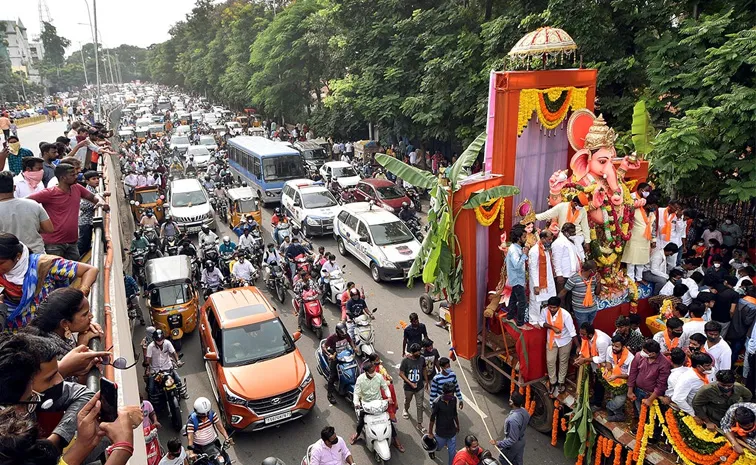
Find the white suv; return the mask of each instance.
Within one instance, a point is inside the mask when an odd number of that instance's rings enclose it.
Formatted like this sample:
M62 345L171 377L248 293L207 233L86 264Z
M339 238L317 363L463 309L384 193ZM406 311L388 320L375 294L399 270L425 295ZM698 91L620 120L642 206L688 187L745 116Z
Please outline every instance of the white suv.
M208 195L197 179L183 179L170 182L170 198L169 203L170 207L169 211L173 218L180 228L188 234L198 233L203 225L208 225L211 229L215 227L214 212L208 200Z
M338 203L328 189L321 183L317 183L309 179L295 179L285 183L282 192L281 204L285 213L291 218L293 223L300 228L305 236L330 234L333 230L333 223Z
M346 256L349 252L370 269L372 278L377 282L388 280L406 280L410 268L422 246L402 221L393 214L370 203L358 202L341 205L334 221L334 233L340 254Z

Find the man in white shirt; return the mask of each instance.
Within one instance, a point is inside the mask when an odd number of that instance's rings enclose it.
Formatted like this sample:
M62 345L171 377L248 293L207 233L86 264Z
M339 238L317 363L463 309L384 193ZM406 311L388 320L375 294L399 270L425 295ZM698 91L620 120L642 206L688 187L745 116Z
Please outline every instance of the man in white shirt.
M643 281L654 283L654 290L653 295L658 295L666 283L669 278L667 264L668 257L677 254L678 250L678 246L670 242L661 248L657 242L657 247L652 250L650 261L643 273Z
M162 371L168 371L171 375L179 388L183 398L188 398L188 394L180 376L174 367L174 362L179 368L184 363L178 358L178 354L170 341L166 339L162 330L158 329L153 333L153 341L148 345L145 360L149 369L149 374L153 375ZM153 376L148 376L148 392L153 393L156 388Z
M133 171L129 171L123 181L126 189L127 198L131 198L131 192L137 187L138 183L138 179L137 174Z
M551 248L551 259L554 267L555 283L557 294L563 289L566 282L570 277L578 273L580 269L580 260L578 250L576 246L569 238L575 234L575 225L571 223L565 223L562 227L561 232L552 243Z
M659 208L657 212L657 225L658 229L657 236L657 247L662 248L669 243L675 243L680 249L683 244L683 240L686 236L687 223L683 220L679 203L676 201L670 201L669 205L665 208ZM673 268L677 263L677 254L667 257L668 269Z
M660 290L659 295L666 296L670 296L674 295L674 288L676 284L680 283L684 273L681 269L676 268L669 271L669 279Z
M413 151L409 153L409 164L413 166L415 166L417 163L417 155L416 151L413 150Z
M627 380L631 364L634 356L624 344L625 338L617 333L611 340L611 345L606 351L602 363L603 375L607 382L613 382L620 379ZM607 403L607 410L609 414L607 420L613 422L620 422L624 421L625 417L624 413L626 400L626 393L615 393Z
M535 246L531 248L528 254L529 282L530 295L528 320L530 324L538 326L543 324L541 308L544 302L548 301L551 297L557 296L553 273L553 268L551 260L551 245L553 241L553 234L548 230L544 230L539 233L540 240ZM541 269L545 271L544 276L541 276Z
M576 196L569 202L561 202L544 212L536 214L536 219L540 221L556 219L559 225L560 231L565 223L571 223L575 225L576 229L574 234L577 246L583 254L583 243L588 244L591 242L589 225L585 206L588 204L588 198L583 194ZM581 254L581 260L585 257Z
M703 317L706 311L706 307L701 303L695 300L688 308L690 320L683 324L683 334L680 340L680 347L687 348L689 344L690 336L697 333L703 335L705 332L704 328L706 323Z
M715 381L716 372L720 370L730 370L732 362L732 351L729 345L721 336L721 324L716 321L710 321L705 323L704 328L707 341L703 349L714 359L713 368L709 376L710 381Z
M44 172L42 167L44 160L40 158L32 157L27 157L22 159L22 172L13 178L14 186L14 196L17 198L24 198L45 188L42 179Z
M691 369L680 375L676 382L672 392L671 401L675 404L683 411L689 415L695 416L692 404L693 399L700 388L709 383L708 376L713 372L711 360L706 354L697 353L691 355Z
M253 281L253 275L255 271L254 267L249 260L247 260L244 254L240 254L236 262L233 267L232 274L240 280L244 281L249 284Z
M671 351L669 355L672 365L668 379L668 387L665 393L665 395L660 398L661 402L668 405L671 401L675 386L677 386L681 377L691 369L690 367L686 367L685 364L687 357L684 351L680 348L676 348Z
M540 319L547 332L547 368L550 386L554 389L551 393L555 396L565 390L565 381L567 373L572 340L577 336L572 317L565 309L561 308L561 300L555 296L551 296L547 302L547 306L542 312ZM559 366L559 371L557 377L557 362Z

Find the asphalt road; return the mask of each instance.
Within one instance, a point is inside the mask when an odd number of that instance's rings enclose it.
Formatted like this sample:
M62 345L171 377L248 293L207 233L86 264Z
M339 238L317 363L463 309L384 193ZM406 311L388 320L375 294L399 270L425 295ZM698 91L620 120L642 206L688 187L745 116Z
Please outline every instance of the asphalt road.
M325 379L317 373L315 353L318 342L310 330L305 329L303 336L296 344L310 366L317 386L317 403L312 413L303 419L255 433L239 432L235 434L236 446L229 450L236 463L245 465L258 464L267 456L277 456L289 465L300 463L308 445L318 441L320 430L327 425L334 426L338 435L347 440L354 431L356 421L352 407L341 397L336 405L329 404L326 397ZM338 264L347 264L345 279L364 286L368 305L379 309L374 325L376 336L376 348L392 376L401 383L397 371L401 359L402 323L408 321L409 312L417 312L442 356L449 354L448 332L435 326L436 315L424 315L419 308L418 299L424 290L421 281L411 290L403 282L375 283L370 276L368 269L351 256L343 257L339 255L333 237L315 237L314 244L324 246L336 255ZM491 395L479 388L469 369L469 362L461 359L461 367L455 362L452 367L459 377L466 407L460 412L460 432L458 436L458 448L462 448L464 435L471 433L477 435L483 444L489 440L483 421L498 439L502 435L505 416L509 410L505 397ZM189 414L194 399L203 396L214 399L201 354L199 338L196 332L186 337L182 348L185 364L179 371L187 381L190 398L183 406L184 416ZM392 447L392 463L402 464L433 463L420 446L420 434L415 428L415 408L412 404L410 421L400 418L397 427L400 439L407 451L402 455ZM526 462L531 463L542 462L560 464L573 463L564 458L560 445L555 448L549 445L550 437L529 429L527 433ZM18 130L22 145L37 154L39 141L53 141L65 128L65 124L59 122L40 124ZM373 457L368 453L363 440L349 447L357 464L364 465L373 462ZM289 299L286 305L275 303L289 332L293 333L297 327ZM324 312L331 331L340 318L340 310L328 303ZM166 414L162 414L160 419L164 426L160 436L163 444L179 433L172 430ZM263 210L263 221L266 234L270 232L269 221L272 210ZM136 325L133 344L137 347L143 335L143 327ZM235 235L222 223L217 234L221 237L226 234L235 239ZM446 454L445 450L437 455L436 463L445 463ZM404 397L400 384L397 384L398 402L403 403ZM124 237L130 237L132 225L125 225ZM469 389L459 371L464 371L470 383ZM474 396L480 408L474 409L471 401ZM429 416L426 409L424 425L428 425Z

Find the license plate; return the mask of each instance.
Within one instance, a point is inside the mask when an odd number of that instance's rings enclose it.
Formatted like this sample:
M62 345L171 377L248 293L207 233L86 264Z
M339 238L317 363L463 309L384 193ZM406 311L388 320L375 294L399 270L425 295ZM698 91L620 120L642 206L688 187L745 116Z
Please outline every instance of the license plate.
M273 423L282 420L292 417L292 413L289 411L283 413L271 416L265 418L264 423L267 424Z
M201 229L201 227L190 227L188 228L188 232L189 234L198 233Z
M333 229L333 226L325 226L325 230L330 231L334 230Z

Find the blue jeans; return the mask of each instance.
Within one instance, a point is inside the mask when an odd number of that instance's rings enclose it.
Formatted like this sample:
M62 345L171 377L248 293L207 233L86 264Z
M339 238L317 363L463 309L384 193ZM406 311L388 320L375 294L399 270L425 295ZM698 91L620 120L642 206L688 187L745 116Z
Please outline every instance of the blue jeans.
M516 285L512 287L508 308L508 317L511 319L516 319L517 325L520 326L524 325L525 321L525 315L528 304L525 294L525 288L521 285Z
M446 445L448 452L448 465L452 465L455 455L457 451L456 446L456 434L450 438L444 438L440 436L435 436L437 442L437 446L436 451L440 451Z
M574 315L577 325L578 330L584 322L592 324L597 314L597 310L586 312L582 312L574 311Z
M636 396L636 400L634 402L635 412L635 416L638 417L640 413L641 401L646 398L650 397L650 393L638 387L634 387L634 392Z

